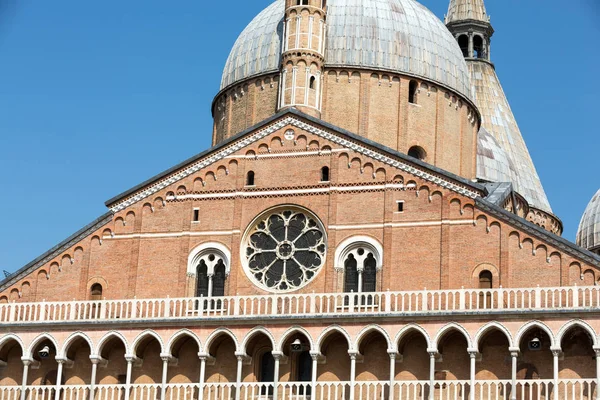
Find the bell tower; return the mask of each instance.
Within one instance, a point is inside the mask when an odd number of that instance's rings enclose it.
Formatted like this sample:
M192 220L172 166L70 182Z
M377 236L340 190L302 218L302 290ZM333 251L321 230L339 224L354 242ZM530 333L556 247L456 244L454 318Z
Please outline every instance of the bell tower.
M455 37L466 59L485 60L490 62L490 45L492 36L494 31L485 7L484 0L451 0L449 6L448 13L445 18L445 23L448 28Z
M282 43L281 83L279 97L278 108L295 107L310 115L320 118L321 114L322 92L326 28L326 0L286 0L284 33Z

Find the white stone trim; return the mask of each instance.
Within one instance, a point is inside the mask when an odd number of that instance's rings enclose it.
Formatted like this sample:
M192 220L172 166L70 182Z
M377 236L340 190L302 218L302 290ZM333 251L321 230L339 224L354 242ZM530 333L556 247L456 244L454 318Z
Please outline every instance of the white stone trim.
M344 262L348 254L360 247L364 247L369 249L372 252L377 263L377 270L380 271L383 266L383 247L380 242L373 238L368 236L353 236L344 240L337 246L334 261L335 259L334 269L337 271L344 271Z
M362 145L341 137L337 135L303 122L292 116L288 116L266 127L251 135L245 136L229 146L193 163L126 198L114 204L110 209L116 213L201 170L213 164L288 125L301 129L371 158L435 184L441 187L473 199L480 197L480 194L473 190L451 182L441 177L436 176L402 161L386 156L381 153L367 148Z
M200 245L193 249L188 256L187 273L196 277L196 269L201 259L208 254L214 254L222 259L226 270L226 275L229 275L230 271L231 257L231 251L224 245L217 242L208 242ZM214 264L207 263L208 270L207 272L209 275L214 274Z

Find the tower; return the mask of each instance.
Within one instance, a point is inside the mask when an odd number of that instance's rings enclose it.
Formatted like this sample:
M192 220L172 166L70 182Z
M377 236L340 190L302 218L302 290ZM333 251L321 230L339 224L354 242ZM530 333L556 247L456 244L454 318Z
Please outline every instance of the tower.
M558 218L552 214L552 210L526 144L496 72L496 67L491 61L491 39L494 32L483 0L450 0L449 8L445 20L446 25L457 41L468 66L474 99L482 118L482 130L479 134L479 142L481 143L483 129L492 135L502 150L507 155L511 182L515 190L526 199L531 207L526 219L557 234L562 233L562 224ZM482 167L481 161L478 166L477 178L482 181L494 181L494 174Z
M322 94L322 81L324 62L326 11L326 0L285 0L285 22L282 46L281 85L278 108L296 107L307 113L320 118Z
M487 13L483 0L451 0L445 22L448 28L454 35L466 59L481 59L490 61L490 43L494 30L490 22L490 18Z

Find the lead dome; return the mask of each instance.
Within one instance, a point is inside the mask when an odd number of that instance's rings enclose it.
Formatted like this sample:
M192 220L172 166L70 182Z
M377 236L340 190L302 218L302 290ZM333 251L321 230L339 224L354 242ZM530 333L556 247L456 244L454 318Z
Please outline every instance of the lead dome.
M471 88L468 68L455 39L442 22L428 9L414 0L328 0L327 5L327 22L325 46L325 66L340 66L372 69L406 74L441 84L470 99ZM251 77L278 71L281 65L281 54L285 0L277 0L260 13L241 33L234 45L225 66L221 86L221 90Z
M580 246L598 254L600 254L600 189L594 196L588 205L584 213L578 229L577 238L577 244Z

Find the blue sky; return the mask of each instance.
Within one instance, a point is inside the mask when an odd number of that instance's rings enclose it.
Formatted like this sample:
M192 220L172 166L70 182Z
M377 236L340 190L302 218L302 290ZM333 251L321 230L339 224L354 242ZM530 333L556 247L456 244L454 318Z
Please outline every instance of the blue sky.
M167 2L155 0L101 1L61 0L0 0L0 167L2 224L0 228L0 270L16 270L106 211L104 201L210 146L212 123L210 104L219 87L221 71L233 42L245 26L270 0L216 2L193 0ZM556 214L564 220L566 238L573 241L581 214L600 184L598 108L599 78L600 1L594 0L573 0L567 4L561 0L486 0L496 32L492 44L492 57ZM441 19L447 9L447 0L423 0Z

